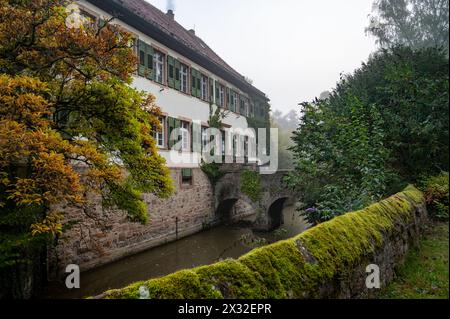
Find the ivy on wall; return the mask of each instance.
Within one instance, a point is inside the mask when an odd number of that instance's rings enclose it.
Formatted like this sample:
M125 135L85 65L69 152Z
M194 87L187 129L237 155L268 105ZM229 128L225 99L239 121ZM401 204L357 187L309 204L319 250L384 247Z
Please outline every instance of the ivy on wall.
M241 173L241 192L249 197L252 201L256 202L260 200L261 199L262 191L260 175L258 172L254 171L246 170Z
M200 166L201 170L206 174L212 185L214 185L223 177L225 173L220 169L221 164L215 163L205 163L202 159L202 162Z
M207 175L211 183L214 185L217 183L224 174L221 169L221 164L213 162L214 163L207 163L202 160L200 167L203 172ZM210 104L210 111L208 123L210 128L214 128L221 129L223 123L221 122L225 119L229 112L223 110L219 108L214 109L212 104Z

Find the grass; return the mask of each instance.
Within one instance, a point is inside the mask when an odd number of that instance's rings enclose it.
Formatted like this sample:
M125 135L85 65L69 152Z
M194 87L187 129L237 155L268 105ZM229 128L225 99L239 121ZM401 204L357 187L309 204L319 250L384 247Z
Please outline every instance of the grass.
M449 299L449 223L440 223L436 222L429 225L418 247L411 249L404 264L397 269L397 278L387 287L380 292L379 298L384 299Z

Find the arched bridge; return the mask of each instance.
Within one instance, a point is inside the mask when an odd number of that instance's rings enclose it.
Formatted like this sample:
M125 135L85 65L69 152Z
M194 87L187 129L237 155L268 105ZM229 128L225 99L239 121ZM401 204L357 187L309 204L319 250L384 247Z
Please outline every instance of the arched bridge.
M268 175L259 175L261 191L258 201L253 200L242 191L242 177L244 171L249 170L258 171L255 167L245 168L241 167L237 169L228 169L224 170L225 175L219 180L215 186L215 212L217 221L236 221L243 220L252 221L254 229L261 230L271 230L277 228L283 223L282 210L286 202L292 202L296 200L295 195L291 190L287 188L283 182L284 176L289 173L289 170L279 170L277 173Z

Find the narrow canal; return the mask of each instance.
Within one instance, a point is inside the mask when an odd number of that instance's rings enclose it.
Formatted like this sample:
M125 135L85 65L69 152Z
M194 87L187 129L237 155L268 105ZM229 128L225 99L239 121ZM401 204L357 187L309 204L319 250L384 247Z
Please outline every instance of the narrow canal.
M97 295L109 289L121 288L134 282L166 275L179 270L213 263L225 258L237 258L260 245L292 237L306 230L308 226L302 217L296 211L294 206L288 206L282 209L284 224L278 229L269 233L255 233L250 228L241 226L220 226L179 240L159 247L153 248L143 252L86 272L81 273L81 288L69 290L65 286L63 282L53 282L45 289L44 298L82 298Z

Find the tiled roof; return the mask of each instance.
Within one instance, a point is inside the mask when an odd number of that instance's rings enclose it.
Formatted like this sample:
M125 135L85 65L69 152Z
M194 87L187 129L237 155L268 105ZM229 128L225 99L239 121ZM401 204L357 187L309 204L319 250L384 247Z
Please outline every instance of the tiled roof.
M246 81L244 77L240 73L235 70L221 58L200 38L193 33L187 30L174 19L151 4L143 0L111 0L148 22L169 36L173 38L217 65L232 75L232 76L241 81ZM247 84L253 87L253 89L264 95L265 94L252 86L253 85Z

